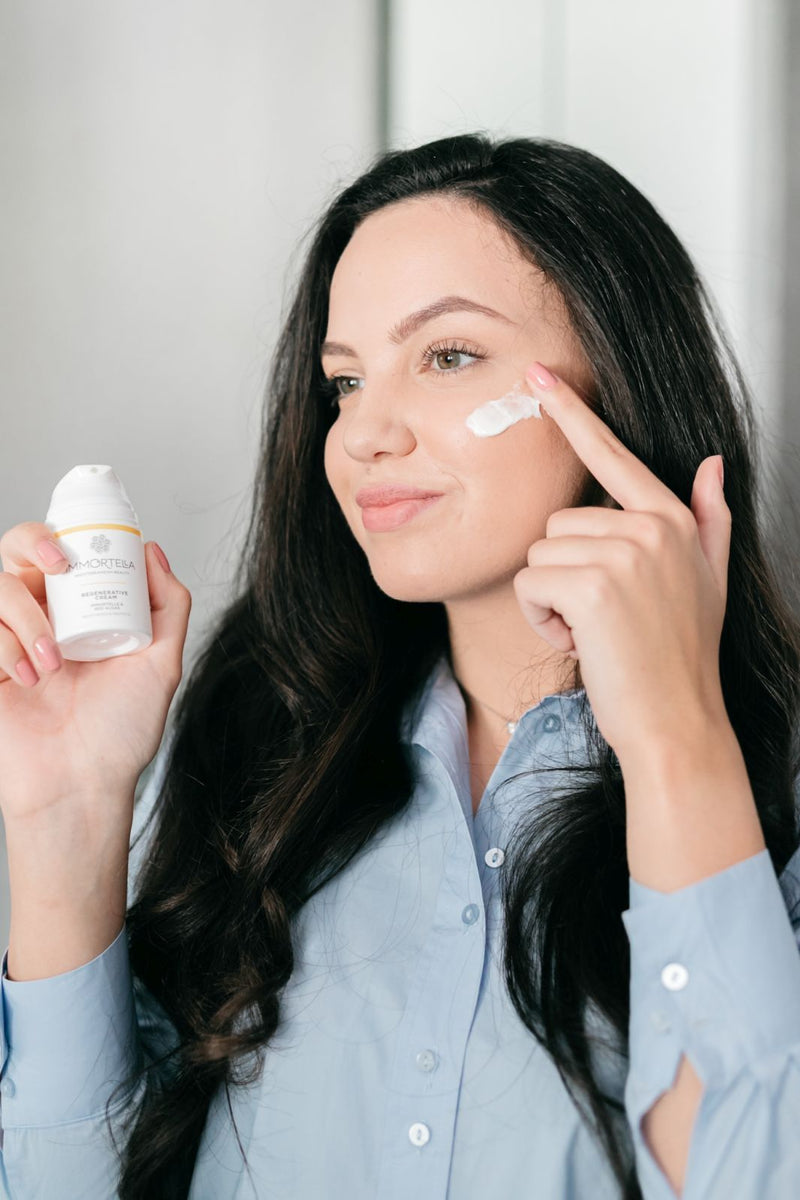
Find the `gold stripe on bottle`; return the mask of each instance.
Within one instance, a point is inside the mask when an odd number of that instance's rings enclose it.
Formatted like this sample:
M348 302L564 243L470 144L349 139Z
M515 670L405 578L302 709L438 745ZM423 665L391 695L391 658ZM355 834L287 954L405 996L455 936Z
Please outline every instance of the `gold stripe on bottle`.
M141 531L137 528L121 524L111 523L90 523L88 524L78 525L62 529L52 534L53 537L59 537L76 532L97 529L113 529L128 532L141 537Z

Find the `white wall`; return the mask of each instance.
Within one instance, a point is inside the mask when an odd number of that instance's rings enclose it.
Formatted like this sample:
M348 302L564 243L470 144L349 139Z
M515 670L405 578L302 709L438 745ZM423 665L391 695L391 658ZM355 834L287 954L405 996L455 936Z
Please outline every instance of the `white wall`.
M782 279L786 232L783 226L783 48L789 0L556 0L407 0L392 6L391 144L404 145L477 128L502 136L550 136L587 148L610 162L646 194L685 242L717 299L754 388L767 451L775 451L782 379Z
M361 169L376 148L375 8L356 0L317 5L308 0L160 0L156 5L127 0L7 0L0 4L0 230L0 531L24 520L43 520L52 487L77 462L109 462L119 472L138 512L146 539L160 541L177 575L193 592L193 609L184 661L188 664L205 626L222 604L248 507L266 369L278 327L285 275L291 252L330 192ZM8 940L8 882L0 876L0 953Z

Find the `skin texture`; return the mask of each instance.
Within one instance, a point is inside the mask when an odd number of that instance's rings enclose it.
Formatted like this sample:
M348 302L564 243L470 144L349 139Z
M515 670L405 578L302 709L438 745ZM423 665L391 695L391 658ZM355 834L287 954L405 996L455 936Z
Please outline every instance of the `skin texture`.
M468 699L472 697L513 719L544 696L568 686L573 660L547 643L526 621L513 587L514 576L526 565L529 546L545 535L548 515L576 503L588 479L588 471L553 421L526 419L493 438L477 438L464 424L470 411L521 383L532 360L545 361L577 389L588 389L590 376L581 348L569 324L561 297L490 217L458 198L435 196L397 202L365 218L345 248L332 278L326 340L343 343L355 352L323 354L324 373L350 378L325 445L325 470L330 485L379 587L397 600L442 602L447 612L455 674L467 699L474 793L479 794L508 738L503 719ZM444 492L444 498L392 532L366 531L354 496L360 486L392 481ZM452 312L435 317L398 345L388 337L394 324L442 296L464 296L501 312L507 321L474 312ZM422 356L431 344L441 347L427 365ZM465 347L467 354L447 355L447 344Z

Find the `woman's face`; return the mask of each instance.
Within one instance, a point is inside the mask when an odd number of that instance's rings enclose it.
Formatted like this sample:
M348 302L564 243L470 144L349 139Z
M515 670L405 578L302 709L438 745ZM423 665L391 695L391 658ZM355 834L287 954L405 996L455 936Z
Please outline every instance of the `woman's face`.
M552 419L524 418L496 436L478 437L464 424L472 410L524 383L525 368L538 359L579 389L589 387L589 371L560 297L493 221L456 197L428 196L395 203L369 216L359 225L337 264L330 288L328 329L321 362L327 377L339 376L338 413L325 442L325 473L351 530L366 555L376 584L388 595L404 601L456 601L511 587L514 575L526 565L529 546L546 535L547 516L578 501L589 474ZM393 529L368 529L355 496L361 487L396 483L443 494ZM410 317L445 297L459 297L497 313L461 310L442 312L424 321Z

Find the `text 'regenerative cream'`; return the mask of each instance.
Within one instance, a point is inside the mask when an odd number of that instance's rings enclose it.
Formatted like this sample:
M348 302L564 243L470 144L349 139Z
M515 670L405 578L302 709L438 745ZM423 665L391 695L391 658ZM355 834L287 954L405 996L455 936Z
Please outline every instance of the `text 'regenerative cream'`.
M532 416L541 419L540 402L536 399L523 391L522 384L518 382L510 391L500 398L486 402L471 412L466 419L466 425L475 435L481 437L494 436L502 432L518 421Z
M44 576L49 619L64 660L95 661L136 652L152 644L152 629L144 546L138 517L117 474L107 464L84 464L74 467L56 484L44 522L68 559L67 568L59 574L48 574Z

